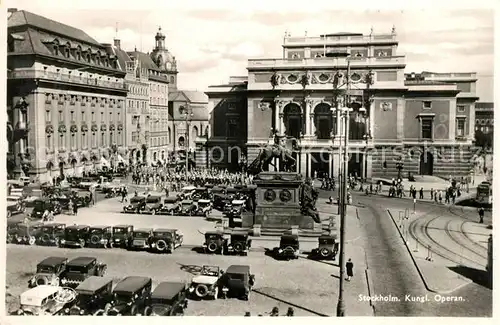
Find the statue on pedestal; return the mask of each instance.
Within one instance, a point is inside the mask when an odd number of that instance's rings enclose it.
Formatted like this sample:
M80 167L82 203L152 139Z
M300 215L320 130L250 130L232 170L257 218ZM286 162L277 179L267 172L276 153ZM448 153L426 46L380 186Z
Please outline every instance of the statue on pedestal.
M293 137L288 137L285 135L278 134L277 130L273 130L272 135L274 139L274 143L265 147L266 148L261 149L257 157L250 165L248 169L249 173L257 174L267 169L269 165L276 167L272 162L273 158L278 158L279 162L278 167L283 166L285 170L281 171L287 172L291 171L297 161L293 158L292 153L296 148L296 139Z

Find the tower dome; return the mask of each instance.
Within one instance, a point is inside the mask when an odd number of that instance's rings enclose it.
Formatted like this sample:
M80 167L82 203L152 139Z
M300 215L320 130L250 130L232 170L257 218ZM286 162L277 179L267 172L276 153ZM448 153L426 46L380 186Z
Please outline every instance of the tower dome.
M176 72L177 70L175 57L169 52L165 45L165 36L162 32L160 26L158 30L155 37L156 45L150 56L153 61L159 67L162 72Z

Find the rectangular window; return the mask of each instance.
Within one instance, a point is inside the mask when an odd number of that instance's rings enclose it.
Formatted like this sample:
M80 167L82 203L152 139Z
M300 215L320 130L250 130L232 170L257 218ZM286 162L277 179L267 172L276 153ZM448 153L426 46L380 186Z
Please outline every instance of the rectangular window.
M74 111L70 111L70 119L71 117L70 121L75 121L74 116Z
M58 117L58 121L61 122L63 122L64 121L63 114L62 110L59 110L58 113L59 113Z
M104 118L104 112L101 112L100 122L103 123L105 121Z
M73 134L71 136L70 143L71 141L71 146L72 150L76 149L76 136L77 135Z
M471 83L457 83L457 89L461 91L462 92L471 92Z
M422 119L421 122L421 129L422 139L432 139L432 129L433 123L432 119L430 119L426 118L428 119Z
M113 132L110 132L109 137L109 143L110 145L114 143L113 134Z
M84 122L85 120L85 113L83 110L81 113L81 121Z
M50 123L51 121L51 112L50 110L46 110L46 116L45 114L46 123Z
M466 108L466 106L464 105L457 105L457 111L460 112L465 112Z
M83 133L82 132L81 141L82 148L86 148L87 146L87 134Z
M228 120L227 133L227 137L236 137L238 133L238 126L237 119L233 118L231 118Z
M432 107L432 102L430 101L423 101L423 109L431 109Z
M92 147L95 148L97 147L97 135L94 131L92 134Z
M457 121L457 136L462 137L466 136L465 135L465 119L463 118L458 118Z
M95 112L91 112L91 121L94 122L95 122Z
M105 147L105 134L103 131L101 134L101 147Z
M58 148L64 148L64 138L63 136L59 136L58 143Z
M49 134L46 138L46 141L47 149L51 150L52 148L52 138Z

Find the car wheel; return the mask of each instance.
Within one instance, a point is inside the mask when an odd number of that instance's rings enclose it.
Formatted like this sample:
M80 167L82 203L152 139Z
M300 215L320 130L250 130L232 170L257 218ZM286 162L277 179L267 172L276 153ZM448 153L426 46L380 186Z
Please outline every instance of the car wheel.
M156 215L156 211L154 208L152 211L151 209L151 214L154 215Z
M152 312L152 310L150 306L146 306L144 309L143 314L145 316L150 316Z
M35 245L36 241L36 237L32 236L30 236L28 242L29 245L31 246Z
M110 240L109 239L108 246L110 248L114 248L114 245L112 241Z
M85 247L85 245L86 243L84 239L80 239L79 242L79 243L81 247L81 248Z
M12 216L12 212L11 211L7 211L7 218L10 218Z

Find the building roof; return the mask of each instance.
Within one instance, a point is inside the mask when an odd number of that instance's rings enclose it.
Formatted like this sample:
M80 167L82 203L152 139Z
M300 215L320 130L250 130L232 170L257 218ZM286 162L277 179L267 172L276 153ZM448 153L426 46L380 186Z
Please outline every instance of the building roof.
M127 53L127 52L122 49L110 44L103 44L106 48L108 54L117 56L118 62L117 60L118 66L118 68L123 71L126 71L126 62L131 60L130 56Z
M148 70L161 71L158 67L153 61L148 54L141 52L137 51L133 51L131 52L127 52L128 55L140 61L143 68L147 68Z
M450 83L448 82L432 80L405 80L405 85L450 85Z
M475 104L475 108L484 109L494 109L494 103L492 102L476 102Z
M325 34L319 35L322 37L340 36L363 36L363 33L344 32L343 32L336 32L338 33Z
M181 90L179 91L175 91L170 93L169 96L169 100L174 101L187 101L190 103L204 103L202 104L208 103L208 97L205 93L197 91Z
M27 25L56 34L91 44L101 46L98 42L83 31L74 27L70 26L64 24L30 12L25 10L22 10L11 13L13 14L8 18L8 28L17 27Z

